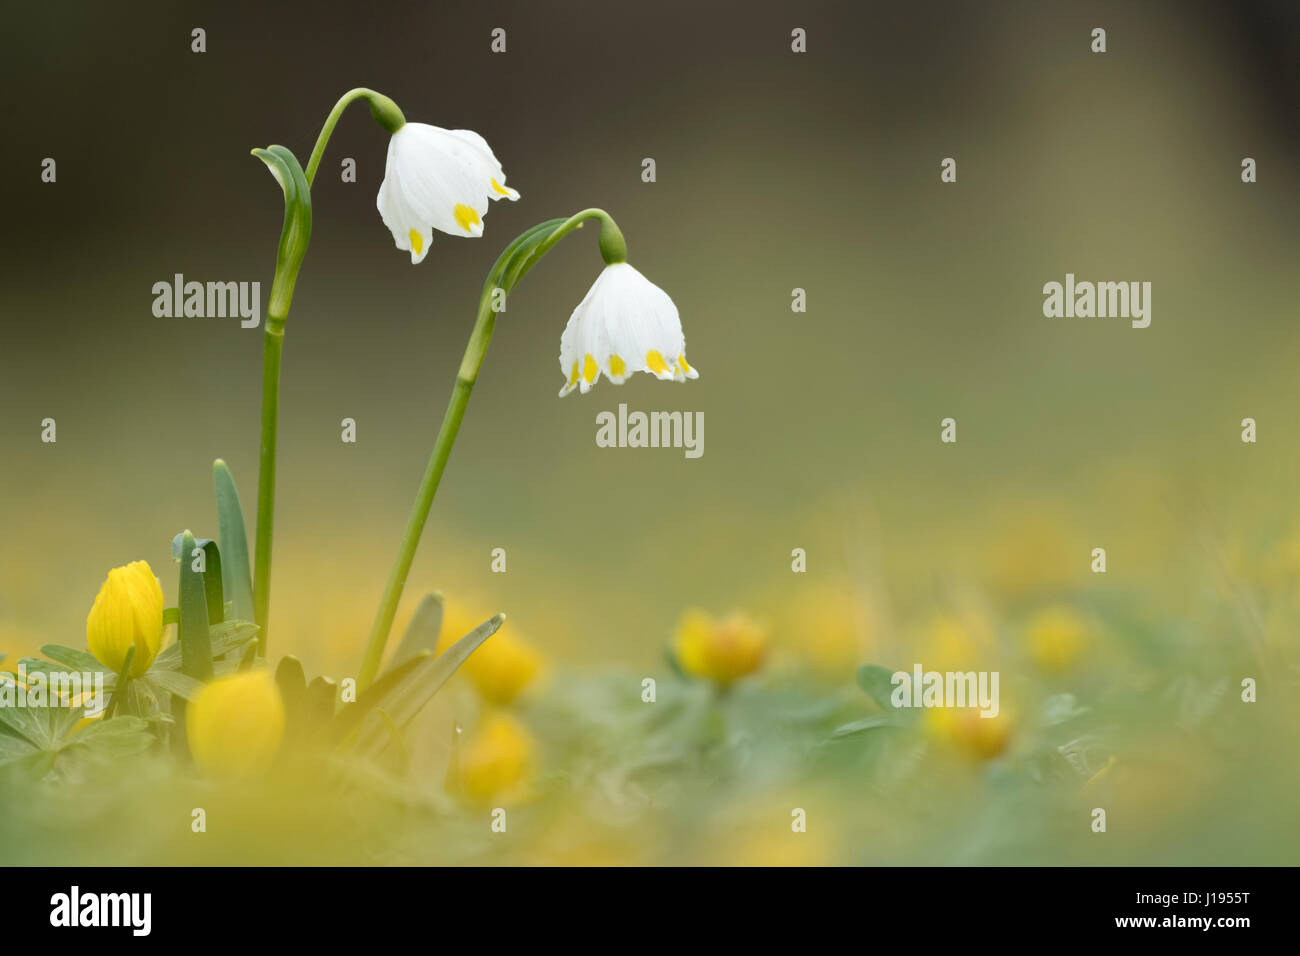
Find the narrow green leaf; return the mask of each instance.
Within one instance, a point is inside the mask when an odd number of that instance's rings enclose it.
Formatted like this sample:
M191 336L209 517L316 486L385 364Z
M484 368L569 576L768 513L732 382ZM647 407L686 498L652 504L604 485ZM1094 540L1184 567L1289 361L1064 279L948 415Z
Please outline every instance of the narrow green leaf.
M163 617L163 622L164 626L171 624L177 624L179 621L179 609L175 607L164 608Z
M180 572L179 601L180 618L179 627L183 672L199 681L208 680L212 675L212 653L210 641L207 599L202 575L193 570L191 556L196 545L192 533L187 530L182 533Z
M224 617L224 594L222 576L222 564L219 546L214 540L202 538L193 539L193 543L188 550L184 550L182 534L174 536L172 547L173 558L186 562L192 562L195 556L193 551L198 548L203 550L204 570L201 574L204 582L209 625L220 623Z
M292 655L285 655L276 667L275 678L284 704L287 736L300 738L312 724L308 709L307 684L303 667L300 661Z
M213 465L214 487L217 501L219 541L223 558L222 569L224 589L231 603L231 618L248 621L254 620L250 564L246 532L246 525L239 495L232 474L224 461L218 458Z
M151 669L143 679L162 691L185 700L192 700L204 686L201 682L179 671L162 669Z
M377 707L397 729L404 728L428 702L463 663L484 641L497 631L506 618L503 614L498 614L482 624L438 656L422 655L416 659L418 665L386 692ZM392 740L392 736L381 720L373 717L361 725L358 750L369 756L377 756Z
M892 677L894 673L887 668L877 665L862 665L857 672L857 681L859 685L871 698L881 710L890 713L897 712L890 700L893 689Z
M334 720L339 689L332 679L323 676L318 676L311 681L307 689L307 705L312 723L328 724Z
M512 261L522 246L543 231L548 235L566 220L561 217L539 223L517 236L502 252L490 271L487 283L488 287L500 287L509 292L515 283L507 283L505 276Z
M443 612L443 597L441 592L434 591L424 596L417 608L403 636L390 661L389 668L405 663L422 651L432 651L436 649L442 626Z
M515 251L503 271L500 284L508 292L512 290L537 261L542 247L554 231L556 226L536 230L525 239Z
M256 625L247 621L229 620L209 628L209 641L212 657L216 659L239 650L248 642L256 638L258 630ZM151 669L180 670L183 664L182 645L177 641L162 650L155 659Z
M878 728L897 726L890 718L882 716L866 718L843 725L835 729L831 734L832 739L854 735Z

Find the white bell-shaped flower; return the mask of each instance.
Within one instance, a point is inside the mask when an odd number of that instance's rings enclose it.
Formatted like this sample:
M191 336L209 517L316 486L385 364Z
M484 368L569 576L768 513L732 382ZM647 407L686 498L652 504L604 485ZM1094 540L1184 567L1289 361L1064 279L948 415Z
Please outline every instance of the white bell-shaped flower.
M561 338L560 365L567 382L558 394L564 396L577 387L585 394L603 373L613 384L621 384L630 374L644 370L661 379L681 380L698 378L698 371L686 361L684 336L677 308L669 296L628 263L620 262L607 265L571 316Z
M434 229L456 236L477 237L483 233L483 218L491 200L520 198L517 191L506 186L503 169L483 137L470 130L448 130L425 124L407 122L392 135L388 149L385 176L376 199L384 224L391 230L397 249L410 252L413 264L421 261L428 252Z

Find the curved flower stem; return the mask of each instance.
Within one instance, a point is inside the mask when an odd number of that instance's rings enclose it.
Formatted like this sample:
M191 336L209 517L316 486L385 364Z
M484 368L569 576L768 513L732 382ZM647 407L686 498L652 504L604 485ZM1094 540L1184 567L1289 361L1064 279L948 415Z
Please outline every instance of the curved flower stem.
M264 656L267 650L278 420L279 383L285 324L296 276L310 238L310 187L333 130L346 107L357 99L366 99L373 117L390 135L406 123L402 112L391 99L368 88L357 88L344 93L326 118L304 172L290 152L280 147L253 151L270 166L286 193L286 216L267 315L264 343L257 519L253 589L255 623L259 626L259 652Z
M494 327L493 294L499 289L509 292L528 270L566 235L590 219L601 220L600 247L606 263L626 260L626 246L621 232L606 211L590 207L566 219L555 219L540 223L520 235L505 248L489 272L481 294L476 321L464 354L448 406L414 503L366 646L358 679L358 691L364 690L377 676L386 644L421 535L490 342Z
M396 561L391 571L366 647L358 680L358 691L365 689L376 677L388 637L424 526L462 421L494 328L495 313L491 307L491 290L487 289L481 298L475 325L466 348L449 403L403 534Z
M367 88L354 88L343 95L337 102L327 117L310 156L305 171L306 180L309 185L313 183L316 172L327 144L338 121L347 106L358 99L366 99L373 117L390 135L406 123L402 112L390 98Z
M255 622L259 628L259 651L265 656L267 645L277 432L279 381L284 330L298 273L310 241L311 223L310 191L303 172L292 152L280 145L252 151L267 164L284 190L285 200L285 217L278 249L275 273L268 302L264 346L261 430L253 600Z

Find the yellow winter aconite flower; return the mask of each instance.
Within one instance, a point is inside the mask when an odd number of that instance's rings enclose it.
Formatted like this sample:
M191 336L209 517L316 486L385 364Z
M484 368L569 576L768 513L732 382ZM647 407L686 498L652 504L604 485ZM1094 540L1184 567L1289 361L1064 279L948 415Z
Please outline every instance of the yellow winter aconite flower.
M870 633L869 609L847 585L839 588L825 587L814 588L805 598L790 606L784 616L783 641L803 665L821 679L834 682L852 681L858 667L868 659L867 638Z
M164 598L160 584L147 562L140 560L110 571L96 598L87 618L87 640L90 651L103 664L115 672L121 669L129 648L136 647L130 673L137 678L145 673L159 651L162 639Z
M203 774L214 777L249 777L269 769L284 734L285 712L280 692L270 672L265 670L251 670L215 680L204 687L187 706L186 731L190 751Z
M993 640L991 628L983 619L976 615L968 613L960 616L951 612L943 612L936 615L925 628L919 659L923 662L927 670L947 671L967 670L978 665L987 665L991 655Z
M1045 672L1060 673L1070 670L1088 644L1088 627L1083 618L1067 607L1054 607L1038 612L1026 625L1026 638L1029 653L1035 664Z
M459 756L458 776L462 794L470 801L481 804L494 800L506 801L520 797L533 773L536 747L532 736L518 720L504 712L488 714L461 748Z
M925 712L924 727L931 738L977 760L993 759L1003 753L1008 745L1014 725L1014 718L1004 703L994 717L982 717L980 709L972 707L931 707Z
M710 679L724 687L758 669L765 653L767 642L766 631L752 619L738 612L718 621L702 610L693 609L685 612L678 625L673 642L673 649L676 659L683 671L692 676Z
M509 622L491 636L473 652L460 669L469 679L486 702L500 706L509 704L536 679L543 666L543 657L536 647ZM491 616L487 615L474 619L466 616L460 608L444 609L444 619L437 650L440 654Z

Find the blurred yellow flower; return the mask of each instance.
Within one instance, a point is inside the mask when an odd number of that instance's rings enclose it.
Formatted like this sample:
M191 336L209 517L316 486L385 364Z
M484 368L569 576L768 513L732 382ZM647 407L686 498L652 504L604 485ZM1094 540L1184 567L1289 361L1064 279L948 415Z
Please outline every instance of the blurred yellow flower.
M974 667L987 669L994 649L992 630L985 621L974 615L958 615L946 612L935 615L926 626L918 659L927 670L948 671L966 670Z
M204 687L188 705L186 717L186 734L194 760L204 774L213 777L252 777L267 770L276 756L284 732L285 712L280 692L269 670L250 670L214 680Z
M536 747L531 735L521 723L508 713L494 712L487 715L459 750L457 772L461 792L471 803L486 804L494 800L508 802L521 796L533 774Z
M500 706L508 705L537 677L543 667L543 657L533 644L508 622L474 651L459 669L469 678L485 701ZM458 607L445 604L443 622L437 649L440 654L492 615L486 614L476 618L469 617Z
M869 658L863 635L867 632L865 609L852 590L846 586L841 588L821 587L813 589L807 596L793 604L782 617L785 622L782 644L788 645L791 652L817 676L830 681L852 681L858 667Z
M110 571L96 598L87 618L87 640L90 651L103 665L118 672L124 663L128 649L135 646L135 653L131 667L132 676L139 677L145 673L159 651L162 639L164 598L160 584L147 562L140 560Z
M1018 513L1007 519L1007 532L995 542L989 561L993 585L1003 594L1014 600L1049 591L1058 590L1077 579L1081 562L1071 545L1073 530L1067 526L1065 516L1052 506L1044 505L1026 507L1018 504Z
M692 609L684 613L677 627L673 642L673 653L682 670L689 675L709 679L725 687L737 679L758 670L766 650L767 638L765 630L747 616L738 612L718 621L702 610Z
M1003 703L994 717L982 717L980 709L972 707L933 707L926 710L924 720L925 730L932 739L969 757L979 760L993 759L1005 751L1014 727L1014 718Z
M1084 619L1070 608L1062 605L1041 610L1031 618L1027 625L1025 634L1030 657L1041 670L1051 673L1061 673L1069 670L1086 648L1088 641L1088 626Z

